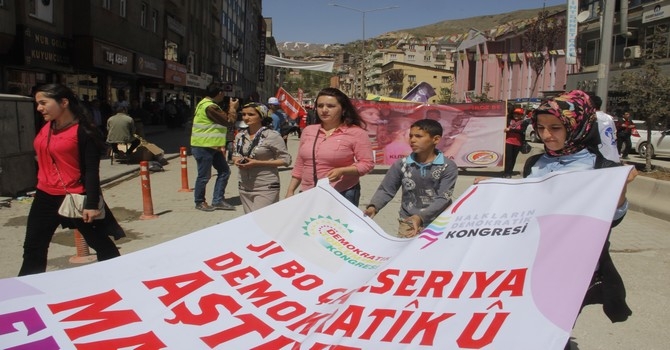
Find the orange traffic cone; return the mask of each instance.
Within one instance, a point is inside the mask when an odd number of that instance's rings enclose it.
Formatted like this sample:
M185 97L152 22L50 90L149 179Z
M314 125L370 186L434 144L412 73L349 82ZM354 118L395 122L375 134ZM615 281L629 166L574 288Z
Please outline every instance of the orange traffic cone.
M159 217L154 215L151 191L150 178L150 173L148 169L148 161L140 161L140 175L142 191L143 201L143 213L139 218L143 220L148 219L154 219Z
M74 229L74 238L76 250L76 256L71 257L69 260L70 263L89 263L97 260L96 255L91 255L89 248L86 242L78 229Z
M188 179L187 158L187 154L186 156L187 151L186 147L180 147L180 152L181 174L181 189L178 190L178 192L192 192L188 185Z

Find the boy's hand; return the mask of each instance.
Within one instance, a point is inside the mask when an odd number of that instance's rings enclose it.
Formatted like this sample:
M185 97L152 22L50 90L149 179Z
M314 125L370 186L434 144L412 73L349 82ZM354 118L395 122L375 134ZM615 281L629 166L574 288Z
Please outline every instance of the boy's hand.
M422 220L420 216L416 215L412 215L405 220L405 222L412 226L414 231L412 235L408 237L411 237L415 236L423 229L422 224Z
M377 211L375 207L373 206L368 206L364 211L364 215L369 217L373 219L377 212Z

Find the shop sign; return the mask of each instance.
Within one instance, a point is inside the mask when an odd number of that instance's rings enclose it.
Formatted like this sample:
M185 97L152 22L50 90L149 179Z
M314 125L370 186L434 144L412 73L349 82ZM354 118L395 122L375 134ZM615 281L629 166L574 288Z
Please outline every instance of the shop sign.
M175 18L171 16L167 16L167 27L172 31L178 34L184 38L185 34L186 29L184 25L176 20Z
M141 54L135 54L135 73L142 75L159 78L163 78L164 72L164 64L162 60L156 59L152 57Z
M647 23L666 18L670 15L670 5L661 6L660 4L656 4L652 10L648 10L643 12L642 23Z
M207 83L204 76L200 75L192 74L188 73L186 76L186 86L192 87L205 90L207 86Z
M172 61L165 61L165 82L169 84L184 86L186 85L186 81L187 73L186 66Z
M132 73L132 65L133 53L129 51L107 44L102 43L98 41L93 41L93 63L94 67L130 74Z
M24 36L23 54L25 64L30 65L51 64L66 65L70 65L70 54L71 40L46 31L37 30L33 28L27 27L23 30Z

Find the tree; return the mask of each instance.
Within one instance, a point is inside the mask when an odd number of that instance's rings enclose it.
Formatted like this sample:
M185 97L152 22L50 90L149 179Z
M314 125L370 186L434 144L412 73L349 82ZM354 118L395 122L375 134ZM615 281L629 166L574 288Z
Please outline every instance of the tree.
M392 69L385 72L384 75L386 82L386 87L390 93L390 97L400 98L402 93L402 89L404 78L404 73L402 69Z
M658 123L663 123L667 117L670 110L670 78L662 73L656 64L652 62L639 70L625 70L618 79L614 79L615 88L620 92L625 94L624 100L635 114L637 119L645 120L647 131L647 145L651 145L651 132L652 126ZM645 171L648 172L652 170L651 159L651 152L646 152L646 162Z
M448 104L452 103L452 89L444 87L440 88L437 100L438 104Z
M543 10L538 13L537 20L529 25L523 34L523 39L522 46L524 51L529 54L525 58L535 75L532 85L531 94L535 92L539 78L550 58L549 51L562 47L565 40L565 29L564 18L560 17L552 17L547 10Z

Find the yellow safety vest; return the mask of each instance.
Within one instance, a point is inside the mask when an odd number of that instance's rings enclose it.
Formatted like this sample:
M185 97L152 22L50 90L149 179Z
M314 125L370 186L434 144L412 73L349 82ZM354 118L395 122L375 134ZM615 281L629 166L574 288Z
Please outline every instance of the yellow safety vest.
M202 147L220 147L225 146L226 142L227 127L213 122L207 116L206 108L216 103L209 98L203 98L198 104L195 111L190 142L191 146Z

